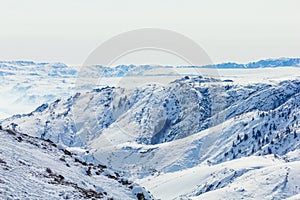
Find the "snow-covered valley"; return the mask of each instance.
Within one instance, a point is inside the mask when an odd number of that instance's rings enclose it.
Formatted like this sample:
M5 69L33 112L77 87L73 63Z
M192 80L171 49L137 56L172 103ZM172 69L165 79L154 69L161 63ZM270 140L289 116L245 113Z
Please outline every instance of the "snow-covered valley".
M98 66L86 68L84 73L77 68L59 64L24 62L1 62L1 118L1 157L0 196L14 198L32 197L38 199L48 195L51 199L77 198L152 199L300 199L300 59L277 59L260 61L243 65L231 63L200 67L188 66L167 67L159 66L120 66L110 69ZM78 82L81 78L88 81ZM15 184L18 188L12 189Z

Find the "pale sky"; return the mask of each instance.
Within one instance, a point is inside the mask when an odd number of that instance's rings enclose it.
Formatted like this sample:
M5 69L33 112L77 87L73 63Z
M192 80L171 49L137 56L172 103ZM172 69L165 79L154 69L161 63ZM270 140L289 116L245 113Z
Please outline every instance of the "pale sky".
M0 0L0 60L27 60L53 62L61 62L73 65L81 65L92 51L103 42L120 33L140 28L159 28L172 30L187 36L202 46L214 63L230 61L241 62L248 62L266 58L289 57L300 57L300 0L209 0L205 1L199 0L183 0L179 1L173 0L153 0L149 1L141 0L109 0L105 1L99 0L4 0ZM129 61L136 65L134 58L130 57Z

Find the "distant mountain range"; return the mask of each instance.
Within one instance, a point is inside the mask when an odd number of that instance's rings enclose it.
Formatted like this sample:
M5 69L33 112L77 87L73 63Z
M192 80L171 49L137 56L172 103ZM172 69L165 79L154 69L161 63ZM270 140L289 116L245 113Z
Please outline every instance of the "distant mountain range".
M146 76L145 72L152 69L169 68L205 68L228 69L232 69L239 68L237 69L248 68L264 68L287 67L300 67L300 58L280 58L278 59L271 59L261 60L256 62L252 62L245 64L236 63L232 62L202 66L167 66L145 65L119 65L115 67L95 66L84 66L91 72L87 75L89 76L92 74L96 75L100 75L103 77L112 77L135 76ZM62 63L36 63L32 61L0 61L0 76L11 76L20 74L24 73L27 75L37 76L66 77L76 77L80 71L80 66L68 66ZM98 73L91 73L96 71Z
M225 63L213 65L203 66L205 68L211 68L213 67L219 69L227 68L225 69L232 68L265 68L284 67L289 67L294 66L299 67L300 65L300 58L282 58L278 59L273 59L261 60L256 62L252 62L245 64L240 64L232 62Z

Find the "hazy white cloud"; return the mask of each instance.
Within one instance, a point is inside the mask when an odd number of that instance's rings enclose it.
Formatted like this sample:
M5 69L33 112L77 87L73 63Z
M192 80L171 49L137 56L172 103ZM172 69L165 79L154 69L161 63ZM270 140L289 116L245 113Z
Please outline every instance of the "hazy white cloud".
M20 59L42 61L57 61L78 65L82 64L92 50L109 38L123 32L145 27L162 28L173 30L186 35L201 45L207 52L214 62L232 61L245 62L262 58L287 56L288 57L299 57L300 41L299 12L300 2L296 0L281 1L277 0L267 0L263 1L255 0L240 1L236 0L223 1L219 0L205 1L194 0L188 1L160 1L156 0L150 1L131 0L131 1L68 0L61 1L57 0L48 1L34 0L1 0L0 5L1 10L0 15L0 60L13 60Z

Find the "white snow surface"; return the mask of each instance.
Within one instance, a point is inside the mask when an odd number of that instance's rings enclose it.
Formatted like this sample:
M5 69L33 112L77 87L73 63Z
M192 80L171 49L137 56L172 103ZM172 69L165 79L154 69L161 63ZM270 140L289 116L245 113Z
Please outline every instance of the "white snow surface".
M157 198L164 199L223 199L284 199L289 197L291 198L298 194L299 194L300 174L300 161L287 162L279 158L274 158L273 154L268 156L254 156L246 157L211 166L207 165L202 165L186 170L170 173L162 174L159 176L148 177L139 181Z

